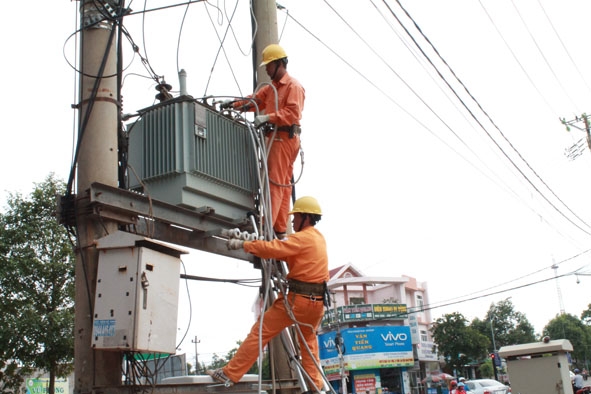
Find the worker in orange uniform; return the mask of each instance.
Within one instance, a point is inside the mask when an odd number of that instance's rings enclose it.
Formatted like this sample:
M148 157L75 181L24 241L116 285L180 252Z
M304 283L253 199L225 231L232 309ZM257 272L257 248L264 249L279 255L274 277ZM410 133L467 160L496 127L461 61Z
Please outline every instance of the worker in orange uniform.
M257 127L267 123L273 124L275 132L267 133L266 145L271 146L267 159L267 167L270 186L271 208L273 228L277 237L282 238L286 235L288 215L292 190L293 167L300 147L301 120L305 97L305 90L299 82L288 74L287 69L288 60L287 55L283 48L276 44L270 44L262 51L262 61L259 67L264 66L273 86L265 85L251 96L252 100L226 101L220 107L248 111L259 110L259 114L255 117L254 122Z
M286 295L280 294L269 309L264 313L261 342L263 347L284 329L296 323L300 323L301 338L298 334L301 352L302 365L319 391L324 388L322 372L318 368L319 362L319 352L316 332L324 313L324 302L327 298L326 283L329 279L327 250L324 236L314 226L321 218L322 213L318 202L312 197L302 197L295 201L293 209L288 213L294 216L292 222L295 232L282 240L265 241L261 240L247 241L232 238L228 243L228 249L240 249L265 259L276 259L286 261L289 271L286 277L288 284L288 291ZM259 353L259 341L260 321L257 321L234 356L224 368L206 371L216 381L230 386L239 381L255 362ZM292 309L294 321L286 308ZM308 351L301 340L307 343Z

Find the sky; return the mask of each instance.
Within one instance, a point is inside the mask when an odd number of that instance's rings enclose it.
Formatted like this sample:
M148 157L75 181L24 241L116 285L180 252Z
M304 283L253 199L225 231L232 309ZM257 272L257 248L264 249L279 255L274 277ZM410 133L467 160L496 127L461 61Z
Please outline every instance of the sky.
M331 269L350 262L364 274L393 277L408 275L428 285L433 319L452 312L461 312L469 320L484 317L490 305L509 297L516 310L525 314L537 333L561 311L579 316L591 302L588 294L591 235L590 177L591 159L580 120L569 132L559 119L572 120L586 112L591 98L587 21L591 4L583 0L491 0L337 1L283 0L278 15L279 38L289 57L288 71L307 89L302 122L303 163L296 161L302 178L296 186L297 196L316 196L325 214L317 227L326 235ZM28 193L51 172L65 180L69 177L76 131L77 76L76 71L78 2L33 0L5 4L6 15L26 16L19 30L9 24L1 25L5 93L2 97L3 139L0 163L4 169L0 198L3 203L11 192ZM186 69L188 93L194 97L247 95L252 91L249 2L213 1L144 12L174 3L162 0L134 1L124 24L145 61L178 92L178 70ZM196 336L200 362L209 360L213 354L224 355L247 333L254 318L251 310L259 289L231 284L182 282L179 312L179 351L194 359ZM124 114L153 105L156 91L139 54L133 55L129 41L125 42ZM188 274L218 278L259 278L249 263L194 251L182 260ZM578 143L578 157L569 159L566 151Z

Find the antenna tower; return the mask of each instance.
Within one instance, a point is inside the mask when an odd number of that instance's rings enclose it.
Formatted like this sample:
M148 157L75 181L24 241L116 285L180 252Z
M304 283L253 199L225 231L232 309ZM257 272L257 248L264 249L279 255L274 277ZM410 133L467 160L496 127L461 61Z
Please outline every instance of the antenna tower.
M559 284L558 277L557 273L558 265L554 263L554 258L553 260L553 264L551 267L554 271L556 282L557 291L560 309L560 313L561 315L565 313L564 305L563 303L560 286Z

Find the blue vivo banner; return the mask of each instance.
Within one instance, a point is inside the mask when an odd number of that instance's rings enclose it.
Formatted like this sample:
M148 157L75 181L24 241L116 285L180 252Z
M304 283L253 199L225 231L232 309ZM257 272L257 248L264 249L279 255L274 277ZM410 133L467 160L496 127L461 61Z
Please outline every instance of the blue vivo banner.
M398 366L412 366L414 362L412 351L412 345L410 329L408 326L380 326L376 327L369 327L345 329L340 332L343 339L343 359L349 369L361 369ZM338 351L336 345L336 332L331 332L319 336L320 358L325 369L333 369L338 363Z

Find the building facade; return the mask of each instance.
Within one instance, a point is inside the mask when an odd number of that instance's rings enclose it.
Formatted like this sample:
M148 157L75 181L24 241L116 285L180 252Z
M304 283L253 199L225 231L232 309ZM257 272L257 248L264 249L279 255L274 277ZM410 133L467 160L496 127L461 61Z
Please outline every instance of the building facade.
M401 394L425 392L422 382L431 372L439 369L438 358L430 335L431 313L423 307L429 303L427 284L409 276L393 277L367 277L352 265L348 264L331 270L328 286L333 297L333 303L329 312L325 314L319 335L321 365L335 390L340 393L376 394L389 393Z

